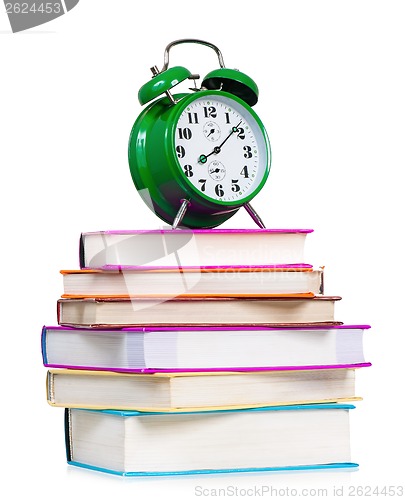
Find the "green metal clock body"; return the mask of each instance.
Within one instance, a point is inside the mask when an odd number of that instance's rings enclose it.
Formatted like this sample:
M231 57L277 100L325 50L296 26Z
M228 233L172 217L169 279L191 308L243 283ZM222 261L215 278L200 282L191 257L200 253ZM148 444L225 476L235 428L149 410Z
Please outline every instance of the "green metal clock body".
M135 122L130 135L128 153L131 176L139 193L147 205L165 222L172 224L182 203L187 202L187 210L182 221L183 226L191 228L210 228L218 226L228 219L242 206L248 203L262 188L268 177L271 161L271 149L266 131L259 117L245 101L230 93L219 90L203 90L190 94L178 94L173 96L175 103L167 97L155 100L144 109Z

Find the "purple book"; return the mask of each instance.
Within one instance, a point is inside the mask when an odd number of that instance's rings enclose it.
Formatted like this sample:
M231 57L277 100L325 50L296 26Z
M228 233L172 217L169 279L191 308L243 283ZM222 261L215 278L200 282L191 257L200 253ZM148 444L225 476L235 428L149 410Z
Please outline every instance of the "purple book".
M371 366L364 358L363 345L363 333L371 327L367 325L325 325L316 325L276 327L193 327L181 328L171 327L147 328L97 329L44 326L42 333L42 352L44 365L48 367L142 373L178 372L238 371L301 370L348 368L355 368Z
M276 266L283 267L305 264L304 248L307 235L313 231L312 229L241 229L181 230L163 229L159 230L134 230L85 232L81 234L79 255L81 269L105 269L141 267L193 267L266 266Z

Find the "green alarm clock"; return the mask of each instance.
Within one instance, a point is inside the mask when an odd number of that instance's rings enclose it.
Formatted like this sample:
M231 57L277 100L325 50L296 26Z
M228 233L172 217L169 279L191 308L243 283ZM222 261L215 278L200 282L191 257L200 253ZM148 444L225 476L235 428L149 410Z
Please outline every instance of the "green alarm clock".
M258 87L251 78L238 70L226 68L220 50L214 45L206 41L194 39L181 39L171 43L165 48L164 65L160 72L155 65L151 70L154 76L139 90L138 97L141 105L148 104L135 121L130 135L128 153L130 172L136 188L144 201L154 213L174 229L180 226L190 228L213 228L223 223L238 211L241 206L245 208L259 227L266 227L250 203L263 187L268 177L271 163L271 150L265 127L252 108L258 99ZM169 67L169 52L172 47L183 43L195 43L207 46L215 50L218 57L220 68L213 70L202 80L201 87L197 89L196 82L200 77L181 66ZM194 80L194 86L189 93L172 94L171 89L187 79Z

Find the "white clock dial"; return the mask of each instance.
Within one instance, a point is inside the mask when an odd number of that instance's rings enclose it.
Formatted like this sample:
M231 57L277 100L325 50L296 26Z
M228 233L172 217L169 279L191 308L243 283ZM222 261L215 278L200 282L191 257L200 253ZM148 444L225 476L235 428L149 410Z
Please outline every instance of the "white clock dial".
M265 136L256 119L247 108L234 99L221 95L204 96L196 99L185 107L178 120L175 132L175 148L181 169L185 177L199 192L203 196L226 203L239 203L252 194L260 184L267 170L268 155Z

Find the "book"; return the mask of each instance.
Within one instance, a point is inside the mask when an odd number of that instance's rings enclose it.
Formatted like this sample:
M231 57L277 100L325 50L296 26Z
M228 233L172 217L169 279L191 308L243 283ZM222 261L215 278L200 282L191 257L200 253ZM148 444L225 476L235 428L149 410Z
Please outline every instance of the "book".
M116 270L62 270L63 282L63 298L114 297L181 296L238 296L301 295L312 296L323 292L323 269L315 270L308 266L302 266L279 268L272 266L263 266L254 268L246 266L207 268L151 268Z
M80 237L80 268L120 268L142 266L184 267L229 266L251 266L297 264L304 263L304 251L306 236L314 230L310 229L194 229L175 230L169 229L155 230L109 231L83 232Z
M119 326L196 325L255 325L266 324L270 325L316 323L334 323L335 302L341 297L325 296L316 296L311 298L273 297L251 298L247 297L241 298L210 297L200 298L153 298L115 299L110 298L96 299L92 298L78 299L58 299L57 304L57 320L60 325L77 327L82 326L92 327Z
M133 410L144 411L188 411L253 407L334 402L361 399L355 396L355 369L340 369L308 370L288 370L264 372L247 371L243 372L188 372L144 374L97 371L52 369L47 372L47 401L52 406L71 408Z
M285 406L268 408L194 413L159 413L65 409L65 425L67 460L70 465L126 476L251 472L277 470L355 468L359 465L351 461L349 412L355 407L351 405L324 405Z
M368 325L313 325L315 326L263 327L256 326L246 327L155 327L112 329L96 329L53 326L44 326L42 332L42 355L44 365L48 367L134 372L224 370L250 370L254 368L259 370L313 368L339 368L345 365L366 365L363 349L363 332L370 328Z

